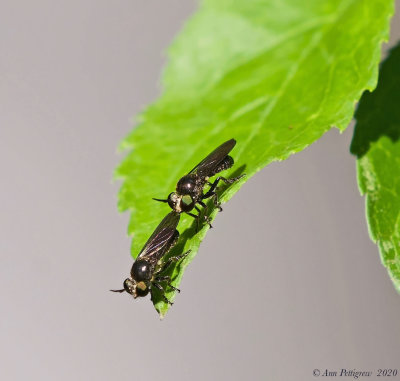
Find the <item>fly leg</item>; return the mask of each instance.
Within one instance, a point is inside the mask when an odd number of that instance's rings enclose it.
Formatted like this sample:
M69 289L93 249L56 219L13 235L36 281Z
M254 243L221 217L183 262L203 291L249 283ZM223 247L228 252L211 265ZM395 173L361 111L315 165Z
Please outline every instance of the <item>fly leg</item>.
M206 204L200 200L198 200L197 203L198 203L203 207L204 211L204 220L206 221L210 228L213 228L212 224L211 226L211 221L208 215L207 214L207 210L208 208ZM196 210L200 210L196 207L195 206Z
M199 215L195 215L195 214L188 212L184 212L187 214L192 217L196 220L196 232L200 231L199 230L199 223L200 211L197 207L196 209L199 213Z
M237 181L246 175L243 175L245 174L238 176L233 178L227 179L221 176L217 177L215 181L211 185L208 191L202 196L202 200L208 198L213 197L213 201L215 206L220 210L218 211L222 211L222 209L219 202L217 193L215 191L218 185L219 181L222 181L227 184L231 184Z
M170 305L172 306L173 304L165 295L165 291L163 287L158 283L153 283L154 286L159 290L160 290L162 297L164 301L165 302Z
M227 179L221 176L217 177L215 181L211 185L210 189L208 191L205 195L203 195L202 199L204 199L212 196L215 190L218 185L219 181L222 181L227 184L231 184L237 181L246 175L243 174L239 176L233 178Z
M202 196L202 199L206 199L207 198L212 197L213 203L216 208L218 208L219 212L222 212L223 210L221 206L221 202L220 204L219 199L217 192L215 190L211 192L210 193L210 189L206 194ZM212 186L213 184L211 183L207 183ZM216 189L218 189L217 187Z
M172 262L176 262L186 257L191 251L192 250L188 250L188 251L178 256L171 257L163 264L161 268L158 272L161 273L165 271L170 265Z
M198 213L198 217L196 231L197 233L199 230L201 211L197 206L194 207Z
M212 195L213 202L216 208L218 208L219 212L222 212L223 208L222 210L221 203L219 202L219 198L217 193L215 191L213 197Z
M181 291L181 290L175 287L171 284L171 277L169 276L159 276L161 277L157 277L154 279L158 282L166 281L168 286L175 291L177 291L179 294Z

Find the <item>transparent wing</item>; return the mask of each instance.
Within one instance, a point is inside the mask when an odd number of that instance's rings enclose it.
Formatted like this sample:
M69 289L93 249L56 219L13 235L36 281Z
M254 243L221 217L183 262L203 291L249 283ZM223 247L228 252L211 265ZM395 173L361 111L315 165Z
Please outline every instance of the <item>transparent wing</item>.
M212 173L214 168L216 168L220 162L224 159L233 148L236 144L236 139L230 139L221 145L212 152L195 167L188 173L197 173L200 177L206 176L210 173Z
M168 214L161 222L157 227L151 236L148 240L139 254L138 257L145 257L149 259L156 258L161 258L164 253L164 249L170 244L172 237L173 237L180 219L180 215L173 211Z

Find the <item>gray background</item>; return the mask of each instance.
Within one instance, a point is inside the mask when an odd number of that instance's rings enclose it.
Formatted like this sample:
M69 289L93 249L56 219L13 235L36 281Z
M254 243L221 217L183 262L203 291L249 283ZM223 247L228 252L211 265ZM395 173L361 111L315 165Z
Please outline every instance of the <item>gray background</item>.
M308 149L284 162L272 164L250 180L225 207L184 276L181 293L164 321L160 322L149 300L133 301L125 295L113 295L107 289L119 287L133 262L129 254L130 239L126 235L128 216L116 212L117 184L111 182L113 169L121 159L115 148L131 127L129 119L159 94L158 80L165 58L162 53L195 7L195 1L170 0L148 1L1 1L0 2L0 171L2 178L0 193L1 264L0 380L280 380L311 380L313 368L337 370L343 367L370 370L400 367L400 300L380 262L376 246L370 242L364 216L364 200L360 197L356 183L354 158L348 153L353 128L341 135L334 129ZM399 16L396 23L392 43L399 38Z

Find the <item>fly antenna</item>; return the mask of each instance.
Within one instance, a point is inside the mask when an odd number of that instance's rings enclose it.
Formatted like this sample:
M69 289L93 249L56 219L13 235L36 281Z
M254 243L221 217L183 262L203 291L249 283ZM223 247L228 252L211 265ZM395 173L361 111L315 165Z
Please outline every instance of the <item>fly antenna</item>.
M108 291L115 292L121 293L125 291L125 289L122 289L118 290L110 290Z
M167 199L162 199L152 198L153 200L165 203L169 202L168 201Z

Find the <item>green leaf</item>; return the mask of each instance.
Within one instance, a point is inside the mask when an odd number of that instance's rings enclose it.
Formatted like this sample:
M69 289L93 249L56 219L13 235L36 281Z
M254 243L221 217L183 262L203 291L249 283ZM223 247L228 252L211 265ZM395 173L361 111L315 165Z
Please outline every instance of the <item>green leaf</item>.
M235 162L234 167L223 175L227 177L245 173L247 178L221 191L221 201L226 202L254 174L272 161L283 160L308 146L333 126L344 130L352 118L355 103L365 89L373 89L376 84L381 42L388 37L389 21L394 9L393 1L369 0L310 0L302 2L294 0L206 0L187 24L170 49L169 60L163 79L164 90L162 96L140 116L139 125L122 143L121 148L131 150L117 170L116 175L124 180L119 196L119 210L131 210L131 219L128 231L133 235L132 254L136 256L146 240L169 210L166 205L152 201L151 197L164 198L175 189L177 181L218 145L234 137L238 143L232 152ZM182 237L171 255L190 249L191 253L182 264L172 270L175 286L179 285L184 269L193 258L209 227L205 226L195 235L193 219L183 214L178 228ZM161 316L165 316L168 306L156 298L155 305ZM175 295L168 292L167 297L173 300ZM211 218L217 214L213 209Z
M387 269L396 289L400 293L400 143L399 139L400 135L400 43L382 64L379 76L378 88L372 93L365 92L361 99L355 116L357 121L350 151L357 156L358 181L361 193L366 196L366 211L371 239L378 244L383 264Z

